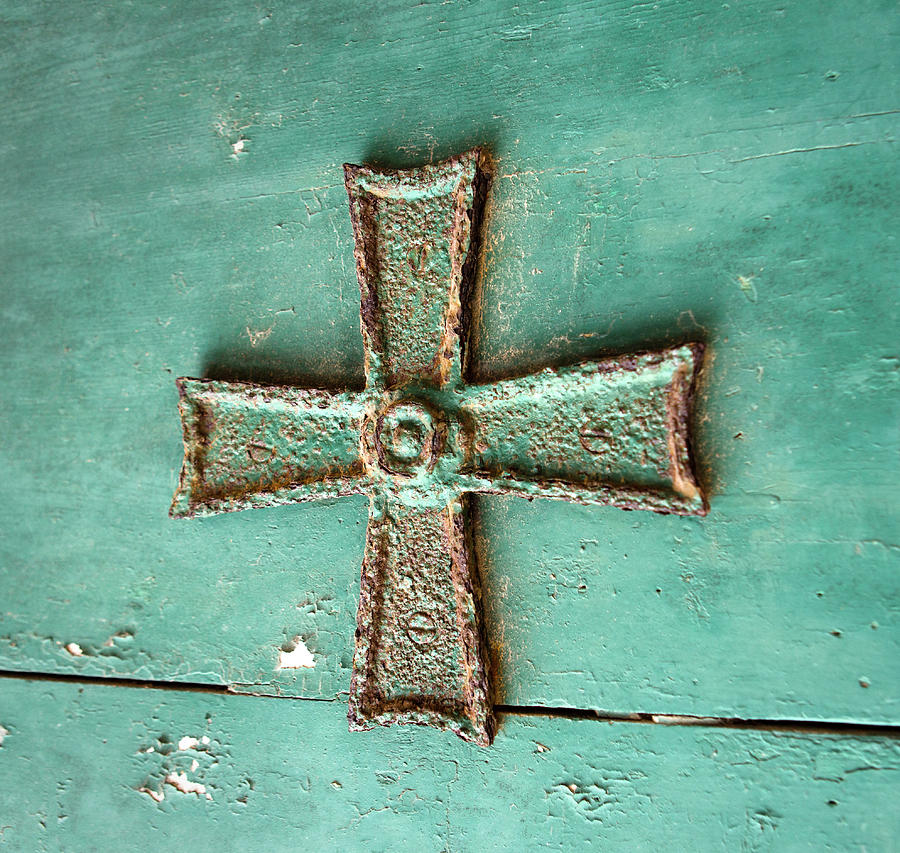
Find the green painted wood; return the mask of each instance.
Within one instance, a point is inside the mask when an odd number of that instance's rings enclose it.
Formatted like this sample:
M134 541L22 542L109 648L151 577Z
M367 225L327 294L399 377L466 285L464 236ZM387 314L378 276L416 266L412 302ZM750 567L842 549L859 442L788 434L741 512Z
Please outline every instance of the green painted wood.
M170 850L188 841L193 851L343 850L492 851L611 849L790 851L895 850L900 831L895 791L900 781L900 743L894 739L536 718L503 718L493 747L482 750L444 733L412 726L351 734L333 703L5 680L0 698L0 844L10 851Z
M506 702L682 713L891 722L900 716L897 520L892 504L897 474L896 198L897 12L893 2L663 2L649 6L615 2L287 4L192 3L188 14L160 4L0 4L0 76L6 88L2 194L1 470L6 488L0 561L0 667L222 683L253 691L333 698L348 689L366 514L364 499L276 508L181 524L165 517L182 456L174 375L358 389L363 378L358 296L341 162L411 165L484 144L495 158L474 356L483 380L588 358L702 340L708 345L694 447L711 512L705 519L676 519L518 499L484 498L476 506L490 632ZM276 669L303 642L314 667Z

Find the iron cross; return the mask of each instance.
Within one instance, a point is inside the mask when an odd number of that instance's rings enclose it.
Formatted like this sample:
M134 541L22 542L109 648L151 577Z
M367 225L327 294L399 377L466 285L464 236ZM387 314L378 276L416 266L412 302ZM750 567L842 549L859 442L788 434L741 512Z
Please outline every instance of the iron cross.
M440 163L405 172L344 166L360 288L366 383L362 392L335 392L182 378L178 380L186 457L170 514L183 517L362 493L370 496L348 713L351 730L365 730L376 724L419 723L451 729L465 739L487 746L494 731L485 636L468 505L472 493L513 494L684 514L705 514L706 506L692 471L688 437L689 404L702 350L698 344L580 364L489 384L469 384L466 344L487 178L478 149Z

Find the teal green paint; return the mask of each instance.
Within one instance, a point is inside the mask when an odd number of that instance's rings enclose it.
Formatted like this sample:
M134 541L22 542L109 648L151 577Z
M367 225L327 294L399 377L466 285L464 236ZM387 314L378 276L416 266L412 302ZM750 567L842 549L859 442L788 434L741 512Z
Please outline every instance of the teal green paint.
M4 681L0 701L0 723L7 732L0 747L0 838L6 850L77 850L168 851L188 841L192 850L289 851L301 846L324 851L496 851L605 849L744 850L892 850L900 831L896 806L900 753L897 739L751 731L521 717L503 718L493 748L484 751L442 733L415 727L397 727L360 734L347 732L341 703L308 702L124 688ZM165 778L202 787L204 792L184 793Z
M274 2L267 13L229 1L195 4L180 18L164 5L4 5L2 80L6 83L3 192L2 469L8 495L0 557L0 661L4 667L234 684L240 689L333 698L348 684L366 509L360 498L173 524L164 516L182 458L172 377L185 374L308 386L359 386L362 380L357 291L344 187L334 177L344 161L409 165L488 142L496 161L475 359L481 379L698 338L708 343L709 371L699 396L696 453L712 510L702 521L493 497L478 502L491 626L502 637L504 700L617 710L897 722L900 711L897 544L896 214L896 9L893 3L660 3L658 9L583 3L523 7L508 3L302 7ZM280 647L301 635L317 659L313 670L274 671ZM75 658L63 647L72 641L88 653Z

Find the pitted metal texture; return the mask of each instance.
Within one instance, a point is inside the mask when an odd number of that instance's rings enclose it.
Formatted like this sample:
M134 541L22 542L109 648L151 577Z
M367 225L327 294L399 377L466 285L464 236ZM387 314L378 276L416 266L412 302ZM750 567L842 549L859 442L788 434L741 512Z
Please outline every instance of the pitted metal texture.
M472 292L488 177L477 149L444 162L408 171L383 171L357 166L345 166L361 301L367 387L361 393L314 391L188 379L179 379L186 457L171 512L177 517L360 493L371 496L348 713L351 729L367 729L376 724L415 723L440 726L483 746L491 742L494 726L479 578L471 540L470 493L515 494L683 514L703 515L707 508L691 466L689 432L691 393L703 351L699 344L595 361L483 385L468 383L461 330L469 327L462 296Z

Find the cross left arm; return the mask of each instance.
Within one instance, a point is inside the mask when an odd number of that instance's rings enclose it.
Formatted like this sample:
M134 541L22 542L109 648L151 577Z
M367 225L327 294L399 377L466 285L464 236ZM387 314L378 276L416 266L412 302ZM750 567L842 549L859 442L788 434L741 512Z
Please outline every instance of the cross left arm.
M365 413L364 395L352 392L334 392L182 378L177 381L184 435L185 454L179 485L169 513L174 517L191 517L253 507L291 503L319 497L334 497L365 492L369 482L361 454L360 435Z

